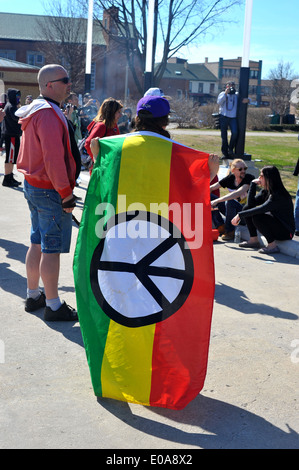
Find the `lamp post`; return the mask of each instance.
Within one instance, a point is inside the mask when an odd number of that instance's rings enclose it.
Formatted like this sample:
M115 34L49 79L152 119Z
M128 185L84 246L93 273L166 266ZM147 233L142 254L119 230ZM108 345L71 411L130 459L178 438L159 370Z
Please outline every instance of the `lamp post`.
M244 103L243 99L248 98L250 69L249 66L250 40L251 32L252 12L253 0L246 0L244 29L243 48L242 64L240 70L239 90L238 109L238 129L239 129L236 147L236 154L239 158L243 158L245 160L251 160L251 156L244 153L245 145L246 124L248 103Z
M92 39L93 17L93 0L89 0L88 18L87 29L86 53L85 79L85 93L90 93L91 89L91 70L92 48Z
M146 56L145 70L144 79L144 92L151 87L153 82L152 78L153 56L153 49L154 27L155 4L155 0L148 0L148 19L147 33Z

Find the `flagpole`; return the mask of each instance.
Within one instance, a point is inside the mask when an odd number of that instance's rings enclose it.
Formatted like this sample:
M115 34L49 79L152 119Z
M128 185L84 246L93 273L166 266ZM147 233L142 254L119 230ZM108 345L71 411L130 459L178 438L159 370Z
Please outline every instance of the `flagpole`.
M250 69L249 65L251 32L252 14L253 0L246 0L245 13L244 29L242 62L240 70L239 90L238 111L238 126L239 132L236 147L236 155L245 160L251 160L251 156L244 153L245 145L246 124L248 103L243 103L243 99L248 98Z
M154 25L155 4L155 0L148 0L148 10L147 33L146 56L144 83L144 91L145 91L152 86L152 81L153 49Z
M86 57L85 78L85 93L90 92L91 90L91 70L92 48L92 39L93 17L93 0L89 0L88 16L87 29L86 53Z

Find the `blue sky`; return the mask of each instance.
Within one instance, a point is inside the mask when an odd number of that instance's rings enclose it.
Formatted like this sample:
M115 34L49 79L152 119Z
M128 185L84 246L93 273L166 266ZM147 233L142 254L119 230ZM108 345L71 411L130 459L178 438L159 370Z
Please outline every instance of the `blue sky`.
M263 78L266 78L271 68L276 68L279 61L289 62L299 78L299 53L298 0L285 0L281 2L277 0L253 0L250 54L250 60L263 60ZM184 49L178 55L185 58L190 62L204 62L206 56L211 61L217 61L219 57L228 58L235 58L243 54L243 41L245 6L235 8L229 17L237 23L230 24L213 31L213 35L209 34L197 44ZM43 0L11 0L0 0L0 12L36 14L44 14Z

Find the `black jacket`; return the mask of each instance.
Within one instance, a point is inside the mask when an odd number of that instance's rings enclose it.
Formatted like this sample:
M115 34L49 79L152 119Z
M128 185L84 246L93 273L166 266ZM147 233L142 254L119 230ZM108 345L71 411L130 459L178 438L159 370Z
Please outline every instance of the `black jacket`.
M238 214L242 218L251 217L255 215L262 214L269 212L285 226L293 236L295 230L294 210L291 196L282 196L279 194L273 194L269 195L268 191L262 189L256 196L256 183L251 182L248 194L247 203L243 210Z
M8 100L4 109L6 114L2 123L2 132L4 136L10 136L12 137L21 136L21 126L18 122L18 117L14 115L18 108L17 105L18 103L17 98L17 94L21 94L19 90L11 88L7 90Z

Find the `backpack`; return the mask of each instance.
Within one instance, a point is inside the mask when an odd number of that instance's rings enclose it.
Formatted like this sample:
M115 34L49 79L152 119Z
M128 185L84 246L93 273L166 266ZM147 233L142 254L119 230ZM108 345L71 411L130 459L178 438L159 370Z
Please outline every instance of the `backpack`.
M96 122L94 122L94 124L91 128L87 133L85 137L81 140L78 146L80 154L81 160L81 162L85 169L89 170L93 165L94 163L93 159L91 158L86 149L85 146L86 141L90 134ZM103 137L105 137L107 133L107 127L105 133Z

